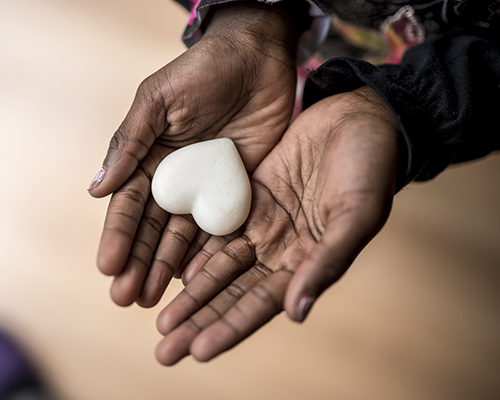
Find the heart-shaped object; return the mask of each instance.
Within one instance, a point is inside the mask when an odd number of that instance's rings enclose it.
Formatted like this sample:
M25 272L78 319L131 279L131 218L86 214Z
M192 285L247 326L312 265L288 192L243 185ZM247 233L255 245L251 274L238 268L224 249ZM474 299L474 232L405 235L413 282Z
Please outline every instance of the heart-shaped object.
M159 164L152 181L152 193L155 200L161 208L172 214L192 214L199 227L212 235L226 235L235 231L244 223L249 214L251 202L251 187L246 170L237 149L231 139L221 138L193 144L182 148L170 154Z

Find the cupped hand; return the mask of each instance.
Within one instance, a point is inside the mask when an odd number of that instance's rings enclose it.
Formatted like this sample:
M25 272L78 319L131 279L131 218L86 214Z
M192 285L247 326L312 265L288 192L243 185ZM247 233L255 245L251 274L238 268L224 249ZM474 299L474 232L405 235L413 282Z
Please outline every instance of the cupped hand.
M183 260L208 241L209 235L199 230L189 216L170 216L156 205L150 194L150 183L155 170L162 159L175 149L196 142L217 137L229 137L235 142L248 171L253 171L282 135L290 119L293 108L296 78L295 55L297 30L283 6L269 7L256 4L237 4L232 6L221 8L212 13L203 39L179 57L145 80L140 86L129 113L112 139L102 169L88 190L93 197L102 197L114 192L109 205L98 254L98 266L103 273L115 276L111 291L112 297L117 304L127 306L135 301L144 306L152 306L157 303L173 275L179 275ZM210 243L227 242L227 238L215 238Z
M162 364L171 365L190 353L198 360L206 361L234 346L283 310L295 321L303 321L318 296L344 273L362 249L382 227L390 212L396 181L398 127L394 118L384 103L372 89L364 87L356 91L326 98L307 109L294 121L282 139L252 175L253 197L252 210L242 234L224 246L210 258L206 254L216 252L217 244L212 243L209 251L202 251L192 259L184 272L185 288L159 315L158 328L165 337L157 347L157 358Z

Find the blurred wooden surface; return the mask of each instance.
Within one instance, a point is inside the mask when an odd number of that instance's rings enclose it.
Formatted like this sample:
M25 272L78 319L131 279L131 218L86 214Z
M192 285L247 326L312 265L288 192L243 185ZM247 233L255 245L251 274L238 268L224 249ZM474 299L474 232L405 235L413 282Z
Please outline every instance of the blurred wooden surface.
M110 280L97 272L94 259L108 200L92 200L85 189L99 168L112 133L123 119L140 81L185 50L180 38L188 14L168 0L44 0L0 0L0 184L0 325L18 338L35 360L48 383L63 400L208 399L341 399L345 400L408 399L499 399L500 395L500 156L496 155L449 170L430 183L410 186L396 200L393 213L382 233L363 252L346 276L323 296L304 325L292 324L283 314L243 344L206 365L187 359L172 368L161 367L154 359L154 349L160 337L155 328L155 318L162 306L181 288L176 281L159 306L147 311L135 306L123 310L112 303L108 294Z

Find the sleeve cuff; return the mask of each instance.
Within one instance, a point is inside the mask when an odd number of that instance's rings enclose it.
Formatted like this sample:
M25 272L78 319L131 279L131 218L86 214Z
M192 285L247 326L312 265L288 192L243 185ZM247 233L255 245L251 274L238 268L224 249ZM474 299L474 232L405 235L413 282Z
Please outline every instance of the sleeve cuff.
M425 180L432 179L452 163L476 159L500 148L500 136L490 128L497 125L496 116L500 107L500 48L492 42L473 35L447 36L418 45L407 51L401 63L376 66L362 60L343 58L332 59L310 74L305 90L304 103L306 107L327 96L353 90L366 84L377 92L390 108L397 119L401 130L401 142L404 146L398 168L399 178L398 189L413 180Z
M307 0L309 4L309 17L312 17L312 21L308 29L303 32L299 39L297 53L297 64L299 65L307 61L317 50L325 40L329 31L330 25L330 15L312 0ZM210 6L233 2L233 0L190 0L191 8L191 14L188 23L183 35L182 40L187 47L190 47L199 41L203 38L202 24L208 12ZM257 0L269 4L281 1L292 1L290 0Z

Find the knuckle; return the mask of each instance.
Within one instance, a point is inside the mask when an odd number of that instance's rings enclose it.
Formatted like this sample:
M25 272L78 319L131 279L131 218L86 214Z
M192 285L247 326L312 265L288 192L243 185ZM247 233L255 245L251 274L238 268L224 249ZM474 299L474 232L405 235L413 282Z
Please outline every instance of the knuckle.
M147 270L149 269L149 265L148 261L144 259L141 255L134 254L130 254L129 257L129 265L133 264L136 268L140 268L142 270Z
M241 299L246 293L246 292L241 286L236 283L233 283L227 287L226 291L228 295L229 295L237 300Z
M125 136L123 124L121 124L117 130L113 135L110 141L109 145L109 149L112 150L119 150L122 146L124 142Z
M150 91L152 86L154 85L152 76L149 76L142 81L141 81L137 88L136 95L137 97L141 97L148 94Z
M174 240L178 242L181 246L185 248L189 247L189 246L191 242L184 234L176 229L171 228L167 226L166 230L165 228L165 233L169 235Z
M182 293L191 301L194 306L194 310L198 310L203 306L205 302L203 297L201 297L196 294L191 292L189 288L187 286L182 290L181 294Z
M263 303L268 306L270 305L277 314L282 310L282 304L275 297L270 289L264 284L260 284L253 287L250 292L259 300Z
M236 265L237 265L239 269L243 269L244 268L243 264L238 255L232 248L228 247L225 248L220 251L227 257Z
M196 322L196 318L192 317L186 322L187 326L191 329L196 333L198 333L202 331L203 330L203 326L197 321Z
M134 247L132 251L132 254L137 254L141 256L146 256L150 258L151 258L154 253L155 249L150 242L143 238L136 238L135 240Z
M136 94L136 101L150 105L154 104L163 103L162 86L159 80L155 75L151 75L143 80L139 85Z
M176 269L171 263L166 260L162 258L156 258L154 259L153 260L153 264L157 264L163 267L166 271L173 276L175 274L176 270Z
M156 218L148 215L144 215L146 216L143 216L143 222L144 224L148 229L153 231L156 235L160 235L163 229L163 225L161 221L160 221Z
M265 278L273 273L273 271L260 261L257 261L252 269L256 276L261 279Z
M126 186L121 189L119 193L121 197L129 201L138 205L142 208L144 208L146 201L143 194L138 190L129 186Z
M211 310L218 320L224 316L223 310L221 310L213 304L212 303L208 303L206 307L207 309ZM210 319L212 320L206 320L204 324L203 323L204 327L208 326L210 323L214 321L214 319Z
M205 268L204 268L199 271L200 275L204 277L207 281L213 284L220 286L221 284L221 282L218 277L213 274L212 272Z

